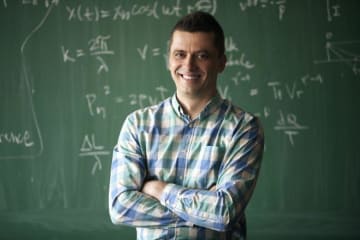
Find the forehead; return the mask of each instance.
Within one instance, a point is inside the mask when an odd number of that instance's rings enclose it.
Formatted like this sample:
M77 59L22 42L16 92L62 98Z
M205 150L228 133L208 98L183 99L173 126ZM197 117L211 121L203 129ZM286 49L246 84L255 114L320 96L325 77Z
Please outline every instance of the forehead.
M191 51L206 50L211 51L216 50L216 48L214 42L214 33L210 32L191 32L176 30L173 34L172 36L170 48L171 51L176 50L193 50Z

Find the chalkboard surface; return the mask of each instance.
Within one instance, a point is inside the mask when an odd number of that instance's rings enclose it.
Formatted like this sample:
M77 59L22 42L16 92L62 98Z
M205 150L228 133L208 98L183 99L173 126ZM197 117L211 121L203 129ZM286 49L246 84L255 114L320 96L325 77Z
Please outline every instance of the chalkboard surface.
M112 150L124 118L133 110L156 103L174 93L174 86L166 66L167 44L170 29L180 17L196 9L212 13L224 27L226 38L227 69L220 77L218 89L221 95L260 117L266 132L266 146L260 178L252 200L247 209L249 239L360 239L360 145L359 136L360 112L360 0L193 0L159 0L155 1L125 0L104 1L18 0L2 0L0 4L0 228L0 239L135 239L135 229L111 225L107 211L107 194Z

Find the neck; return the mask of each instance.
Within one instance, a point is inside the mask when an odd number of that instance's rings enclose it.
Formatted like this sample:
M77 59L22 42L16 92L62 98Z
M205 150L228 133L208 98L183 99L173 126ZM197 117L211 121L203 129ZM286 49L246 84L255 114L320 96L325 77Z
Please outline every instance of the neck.
M194 97L184 97L177 95L178 100L186 114L190 116L191 119L193 119L197 117L211 99L212 98L216 95L216 93L211 95L210 95L207 97L198 97L200 98Z

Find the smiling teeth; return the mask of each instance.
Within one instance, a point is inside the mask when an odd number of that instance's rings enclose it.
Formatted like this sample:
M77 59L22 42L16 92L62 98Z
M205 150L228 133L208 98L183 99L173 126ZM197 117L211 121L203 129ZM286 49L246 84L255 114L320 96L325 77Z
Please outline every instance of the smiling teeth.
M201 76L197 75L185 75L181 74L181 77L187 80L192 80L197 79Z

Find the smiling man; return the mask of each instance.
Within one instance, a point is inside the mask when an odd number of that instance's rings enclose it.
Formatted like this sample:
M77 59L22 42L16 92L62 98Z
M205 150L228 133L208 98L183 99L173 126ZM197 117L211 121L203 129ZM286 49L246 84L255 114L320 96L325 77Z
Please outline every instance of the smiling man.
M170 48L169 59L169 69L176 86L176 96L187 114L192 118L194 118L201 111L211 98L217 94L217 75L223 71L225 67L226 59L224 53L219 51L214 44L215 40L215 34L212 32L187 32L181 29L173 32Z
M254 189L259 172L264 143L263 132L258 118L220 97L217 90L217 77L224 70L226 63L223 30L211 14L201 12L195 12L184 17L178 21L171 32L169 50L169 70L176 87L176 94L156 105L135 111L127 117L120 132L119 138L114 150L111 171L109 197L109 211L113 223L137 227L137 239L246 239L245 209Z

